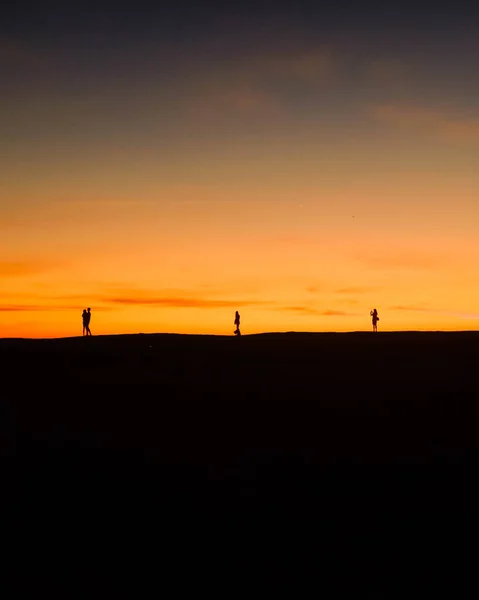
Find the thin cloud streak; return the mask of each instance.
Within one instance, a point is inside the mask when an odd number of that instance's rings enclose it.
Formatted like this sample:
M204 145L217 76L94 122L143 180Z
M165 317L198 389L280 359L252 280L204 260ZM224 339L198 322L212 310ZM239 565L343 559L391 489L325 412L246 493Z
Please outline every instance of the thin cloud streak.
M45 60L40 57L39 47L34 50L25 44L19 42L18 40L5 37L0 37L0 66L3 64L8 66L17 67L25 67L36 68L45 65Z
M310 82L315 82L324 78L332 73L334 66L334 62L332 54L330 50L320 48L315 50L282 57L267 58L258 60L256 66L258 74L262 77L270 75L278 75L282 77L293 77Z
M357 313L350 313L345 311L335 310L327 310L320 313L320 314L324 316L343 316L347 317L352 316L361 316Z
M375 107L373 114L377 120L395 127L416 131L421 131L448 142L479 145L479 117L459 117L442 111L420 106L405 106L394 104L388 104Z
M38 304L7 304L3 305L0 305L0 312L48 312L71 311L80 311L84 309L85 305L64 305L44 304L46 305ZM92 307L93 312L102 312L111 310L111 308L105 307Z
M208 90L201 92L196 96L193 104L188 110L195 119L212 120L239 115L253 117L278 117L283 115L283 107L276 96L251 83L238 84L234 82L226 91L224 84L219 82L209 86Z
M319 48L310 51L279 56L260 56L249 58L247 62L241 62L235 65L228 65L228 71L220 70L211 74L206 84L202 80L193 96L194 100L192 107L192 116L210 119L226 112L231 114L267 117L271 118L284 116L287 108L283 95L278 92L272 93L269 89L270 84L280 84L293 81L311 86L328 81L337 68L330 50ZM187 104L190 105L190 97Z
M178 297L145 297L141 298L137 297L126 297L121 296L117 297L103 297L102 301L108 303L129 306L142 306L157 307L180 308L228 308L242 306L253 306L270 305L273 303L268 301L248 300L235 300L213 299Z
M335 291L335 293L340 294L364 294L372 292L378 292L381 288L377 286L359 286L355 287L351 287L341 288Z
M29 260L23 261L0 261L0 277L4 278L13 277L18 277L32 275L47 271L57 266L56 264L43 261Z
M420 254L418 252L404 249L403 251L382 255L372 255L359 253L355 255L355 259L371 269L378 270L409 270L413 271L432 270L442 267L448 262L446 256L437 254L428 254L424 253Z
M293 312L307 316L311 315L318 316L343 316L347 317L354 316L360 316L356 313L352 313L344 311L338 310L325 310L315 309L310 307L304 306L286 306L282 307L279 307L275 310Z
M471 312L467 312L448 309L437 309L419 305L397 305L395 306L390 306L388 310L395 311L422 312L438 314L448 316L457 317L463 319L479 319L479 313Z
M396 306L391 306L387 309L393 311L402 311L423 312L442 312L440 311L441 310L428 308L427 306L415 305L394 305Z

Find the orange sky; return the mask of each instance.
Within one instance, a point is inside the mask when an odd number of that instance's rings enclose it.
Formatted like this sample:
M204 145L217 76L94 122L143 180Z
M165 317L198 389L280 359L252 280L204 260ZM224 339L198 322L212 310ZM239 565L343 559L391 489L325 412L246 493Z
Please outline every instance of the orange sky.
M108 72L102 63L71 76L47 43L12 36L0 41L0 65L20 69L20 80L11 80L1 124L6 133L0 144L0 337L48 337L80 335L82 308L92 307L92 334L159 332L232 334L235 309L241 313L243 334L267 331L345 331L370 329L369 310L378 308L381 330L458 330L479 328L479 170L479 106L471 100L477 87L477 62L463 63L458 55L439 67L432 48L411 55L379 44L370 55L359 41L297 44L272 50L259 44L243 60L242 44L231 62L203 58L195 65L179 57L175 74L164 80L121 63ZM453 89L446 83L459 65L461 76Z

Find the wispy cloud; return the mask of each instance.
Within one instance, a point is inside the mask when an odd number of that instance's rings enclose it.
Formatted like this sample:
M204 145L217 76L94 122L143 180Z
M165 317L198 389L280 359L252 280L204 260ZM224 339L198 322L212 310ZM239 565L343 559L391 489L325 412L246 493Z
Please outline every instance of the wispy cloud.
M435 309L430 308L426 305L419 304L421 305L398 305L390 306L387 310L398 311L403 311L424 312L442 312Z
M295 306L287 306L279 307L275 310L293 312L307 316L311 315L318 316L343 316L347 317L352 316L358 316L357 313L353 313L345 311L337 310L330 310L316 309L312 307L306 306L299 305Z
M25 44L9 37L0 36L0 64L4 64L17 67L37 67L44 64L39 52L32 49Z
M0 305L0 312L25 312L36 311L49 310L45 307L40 305L24 304L26 305L18 304L8 304L6 305Z
M84 309L86 305L72 304L55 304L51 303L39 304L27 304L29 303L22 304L0 304L0 312L48 312L71 311L80 311ZM99 306L93 308L94 312L102 312L111 310L109 307Z
M356 306L362 303L358 299L354 298L351 298L343 297L336 300L334 302L341 305Z
M373 115L379 121L394 127L407 130L416 133L421 132L444 141L455 143L479 144L479 115L467 116L420 106L410 106L395 104L385 104L374 108Z
M298 78L306 81L313 82L323 79L331 74L334 68L334 60L331 50L320 48L300 53L268 58L261 58L256 61L255 70L263 76L269 76L273 75L285 78Z
M272 94L260 89L255 88L251 85L244 85L238 87L229 89L218 96L218 100L221 106L225 108L229 108L242 113L255 114L259 113L264 114L278 113L282 110L277 98Z
M0 306L0 312L78 310L90 305L94 311L119 309L130 306L158 308L198 308L202 309L233 308L252 306L275 306L275 301L239 297L234 299L223 296L211 286L200 286L200 290L165 289L159 290L138 289L113 283L103 287L103 291L83 294L73 294L56 295L51 293L22 295L12 294L3 297L4 302L7 297L10 301ZM91 288L97 288L102 284L98 283Z
M322 290L321 286L317 285L312 285L314 286L309 286L305 288L305 291L311 294L316 294L322 291Z
M193 93L185 96L185 103L192 108L195 118L211 118L220 115L241 115L271 117L284 115L286 104L285 99L279 90L292 80L305 85L313 86L328 81L335 70L335 63L330 50L320 48L304 52L299 52L282 55L260 55L241 62L229 64L227 73L222 69L210 74L207 80L203 78L197 82L197 88Z
M35 260L27 260L23 261L0 261L0 277L4 278L13 277L26 276L47 271L57 266L56 264Z
M447 256L435 253L417 252L419 251L404 248L386 253L381 253L375 254L358 252L355 256L356 260L362 263L370 269L385 270L432 270L445 266L448 261Z
M479 320L479 313L458 312L453 312L449 314L453 315L451 316L456 316L463 319L474 320Z
M371 60L367 60L363 62L360 69L363 76L365 77L369 84L378 85L385 90L393 92L403 92L403 90L413 84L415 71L411 66L398 59L388 58L383 57Z
M377 291L382 288L375 286L351 286L353 287L348 287L337 289L334 293L341 294L364 294Z
M276 308L275 310L280 311L293 312L299 314L306 315L304 316L311 315L317 315L321 312L316 309L311 307L298 305L296 306L292 306L281 306Z
M275 303L268 301L241 299L232 300L228 299L217 299L193 297L173 296L153 296L149 297L141 296L102 296L102 302L126 306L143 306L156 307L179 308L202 308L206 309L213 308L228 308L246 306L255 306L270 305Z
M320 313L324 316L346 316L344 317L353 316L358 316L358 313L354 313L338 310L327 310Z
M212 85L210 84L207 89L201 90L196 93L193 100L189 98L185 100L185 110L197 121L216 121L221 118L246 117L267 117L281 114L283 109L278 97L250 83L241 83L235 82L228 86L219 82Z
M420 312L432 313L455 317L463 319L470 319L472 320L479 319L479 313L473 312L474 311L468 312L459 310L449 309L433 308L426 304L421 304L417 305L395 305L388 308L388 310L393 311Z
M69 209L73 206L83 207L90 207L93 205L96 207L104 206L114 208L120 206L130 206L138 208L144 206L153 206L158 205L158 198L146 199L130 199L117 197L106 199L99 199L95 196L89 197L80 199L76 198L64 198L60 200L53 200L49 202L49 206L56 208L63 208L67 205Z

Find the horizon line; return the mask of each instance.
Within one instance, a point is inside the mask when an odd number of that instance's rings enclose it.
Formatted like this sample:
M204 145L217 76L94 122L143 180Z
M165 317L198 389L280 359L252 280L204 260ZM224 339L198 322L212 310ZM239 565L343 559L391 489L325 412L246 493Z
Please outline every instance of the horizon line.
M285 335L289 334L304 335L335 335L368 334L374 335L383 334L399 334L414 333L421 334L444 333L450 334L471 333L479 333L479 329L449 330L432 329L428 330L424 329L406 329L404 330L384 330L376 332L368 330L334 331L268 331L242 334L241 337L250 337L268 335ZM114 333L98 334L91 337L96 338L117 337L136 336L168 336L199 337L234 338L236 336L229 334L199 333L158 332L138 332L134 333ZM25 340L23 341L70 340L86 337L81 335L73 336L51 337L0 337L0 341L12 341Z

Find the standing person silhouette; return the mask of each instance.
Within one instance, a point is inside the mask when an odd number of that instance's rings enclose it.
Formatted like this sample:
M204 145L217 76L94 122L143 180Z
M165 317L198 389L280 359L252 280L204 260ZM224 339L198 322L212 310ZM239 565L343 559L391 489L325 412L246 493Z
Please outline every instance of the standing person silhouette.
M87 330L88 322L87 324L88 318L88 314L85 308L82 313L83 334L84 337L85 335Z
M238 311L236 311L235 314L235 318L234 323L236 327L236 329L234 332L235 335L240 336L241 334L239 327L240 325L240 316Z
M91 336L92 334L89 326L91 318L91 308L89 308L87 309L86 318L86 334L87 336Z
M377 332L377 323L379 320L377 309L375 307L370 313L370 314L372 317L373 332Z

